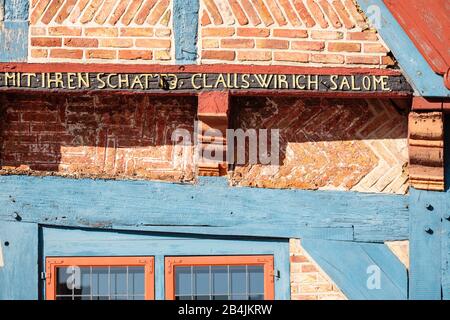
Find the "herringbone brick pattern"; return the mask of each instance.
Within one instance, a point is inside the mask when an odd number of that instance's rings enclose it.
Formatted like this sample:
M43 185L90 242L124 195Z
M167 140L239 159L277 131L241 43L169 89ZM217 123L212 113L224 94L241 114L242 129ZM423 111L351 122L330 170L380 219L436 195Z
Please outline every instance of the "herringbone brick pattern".
M370 29L365 17L353 0L201 0L201 60L206 63L221 62L230 62L265 64L311 65L383 67L394 64L393 60L388 56L388 50L375 31Z
M365 192L406 193L408 186L407 164L408 160L407 135L407 117L399 113L388 100L360 100L275 98L253 98L237 98L232 104L237 110L237 127L245 129L280 129L280 165L249 164L237 166L232 174L232 180L235 185L277 188L290 188L336 190L351 190Z
M175 129L185 129L193 135L197 101L193 98L151 98L147 96L111 96L89 95L83 96L45 95L31 96L9 94L0 97L2 127L0 138L0 173L48 174L79 177L165 180L172 181L191 181L195 175L193 146L172 144L172 135Z
M172 12L170 0L32 0L30 6L30 44L29 61L71 61L104 62L125 61L130 62L141 61L160 63L168 63L173 62Z

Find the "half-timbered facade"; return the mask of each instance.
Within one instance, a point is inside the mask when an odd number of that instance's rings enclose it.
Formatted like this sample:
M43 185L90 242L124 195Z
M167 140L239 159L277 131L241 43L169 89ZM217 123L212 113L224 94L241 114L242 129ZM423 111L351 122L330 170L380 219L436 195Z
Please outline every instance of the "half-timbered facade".
M449 111L448 6L446 2L371 0L65 0L0 0L0 299L149 299L239 299L322 300L365 299L450 299L450 280Z

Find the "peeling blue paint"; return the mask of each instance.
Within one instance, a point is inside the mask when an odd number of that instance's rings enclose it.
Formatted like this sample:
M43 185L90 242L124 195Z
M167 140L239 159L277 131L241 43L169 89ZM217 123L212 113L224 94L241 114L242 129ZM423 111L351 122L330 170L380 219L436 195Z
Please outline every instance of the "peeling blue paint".
M422 300L438 300L442 298L442 288L448 288L448 283L450 283L448 265L449 251L450 221L445 218L450 213L450 208L449 193L428 191L423 191L412 189L410 199L410 298Z
M208 184L206 179L198 185L185 185L147 181L120 181L60 178L56 177L0 176L0 220L13 220L16 211L24 222L32 222L50 225L128 230L134 230L204 234L297 238L314 238L336 240L353 240L367 242L381 242L389 240L408 240L408 227L409 215L406 196L323 191L283 190L237 187L231 187L215 183Z
M3 19L0 19L0 62L22 62L27 61L28 53L28 31L29 27L28 18L28 13L29 1L21 0L4 0L0 6L4 5L0 10L3 14Z
M177 64L193 64L196 62L198 55L197 50L198 32L199 10L199 0L174 0L173 5L174 18L173 22L175 42L175 56Z
M0 23L0 62L22 62L27 61L28 53L28 21L5 21L4 23Z
M0 244L3 257L3 267L0 266L0 300L14 300L18 299L25 300L36 300L38 296L38 225L34 224L0 221Z
M406 78L415 89L415 94L419 96L436 97L446 97L450 96L450 91L444 86L443 77L435 73L396 20L385 5L382 0L358 0L358 3L368 17L372 8L378 8L381 14L380 25L376 27L380 35L394 55L403 71Z
M29 7L29 1L27 0L2 0L2 2L4 2L5 13L4 18L5 16L5 21L27 21L28 19Z

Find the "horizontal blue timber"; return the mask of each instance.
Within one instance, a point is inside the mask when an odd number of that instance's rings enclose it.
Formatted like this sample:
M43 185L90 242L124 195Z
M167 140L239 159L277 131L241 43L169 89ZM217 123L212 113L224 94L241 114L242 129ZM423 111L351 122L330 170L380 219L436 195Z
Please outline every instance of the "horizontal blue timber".
M196 62L198 55L197 51L198 33L199 9L199 0L174 0L173 7L174 17L173 21L174 25L175 51L175 56L177 64L193 64Z
M407 271L404 265L400 261L385 244L319 240L313 239L306 239L302 241L303 247L311 256L331 278L348 299L355 300L405 300L408 296L408 286Z
M435 97L446 97L450 96L450 91L444 85L443 77L434 72L411 40L391 13L382 0L357 0L358 4L369 18L377 19L376 15L379 11L380 15L378 21L378 25L374 26L397 60L410 84L414 87L418 96Z
M25 300L34 300L38 298L38 236L38 225L34 224L13 222L0 221L0 300L14 300L18 299Z
M78 256L155 256L155 298L159 300L164 299L164 256L194 256L217 255L274 255L275 283L275 300L290 300L289 243L287 239L259 239L255 238L246 240L227 237L183 236L165 235L150 233L137 233L108 231L76 230L64 228L43 228L43 254L41 263L45 264L45 257Z
M299 238L312 238L336 240L351 240L367 242L381 242L389 240L408 240L409 214L406 196L322 191L284 190L232 187L226 186L226 179L209 178L201 179L198 185L142 181L117 181L24 176L0 176L0 220L32 222L46 225L165 232L223 235Z

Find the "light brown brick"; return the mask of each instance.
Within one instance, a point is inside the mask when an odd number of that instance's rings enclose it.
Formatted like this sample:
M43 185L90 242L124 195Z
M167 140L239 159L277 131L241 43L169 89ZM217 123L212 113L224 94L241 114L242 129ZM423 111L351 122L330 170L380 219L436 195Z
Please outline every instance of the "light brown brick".
M364 52L367 53L386 53L389 51L383 44L379 43L365 43L364 46Z
M311 30L311 35L312 39L329 40L334 40L343 39L343 34L342 32L334 31L323 31L313 30L312 32Z
M77 59L82 59L83 57L83 50L67 49L54 49L50 50L50 57L53 58L58 58Z
M114 50L93 49L92 49L86 51L86 58L91 59L115 59L116 57L116 51Z
M380 64L380 57L376 56L347 56L346 59L346 63L349 64L359 64L372 65L376 65Z
M308 62L309 58L309 54L305 53L300 53L294 52L287 51L283 52L274 52L274 58L276 61L295 62L304 63Z
M272 58L272 53L269 51L239 51L237 56L238 60L243 61L270 61Z
M31 57L34 58L47 58L48 54L48 50L46 49L32 49L31 52Z
M109 47L124 48L128 48L133 46L133 41L132 39L124 38L108 38L104 39L100 39L99 42L99 46L102 47Z
M371 31L365 31L361 32L348 32L347 35L347 39L350 40L355 40L366 41L364 40L370 41L374 41L378 40L378 37L376 33Z
M312 54L311 59L312 62L330 64L343 64L344 62L344 57L343 55L329 54Z
M107 37L117 37L118 35L118 28L112 27L88 27L84 29L84 31L86 36L90 36Z
M43 27L30 27L30 32L32 36L41 36L46 35L47 29Z
M47 37L49 38L39 37L32 37L31 40L31 46L42 47L60 47L62 44L62 39L60 38L53 38Z
M156 39L137 39L136 42L136 46L142 48L170 48L171 46L171 42L170 40Z
M171 60L171 55L169 51L165 50L156 50L154 54L155 59L157 60L166 61Z
M231 36L235 34L235 30L234 28L216 27L218 28L202 28L201 32L203 37L226 37Z
M140 37L150 37L154 35L154 29L152 28L143 27L141 28L134 28L128 27L130 28L121 28L120 32L121 36Z
M293 41L291 45L293 50L313 51L320 51L324 50L325 46L325 42L319 41Z
M340 42L330 42L328 45L328 50L331 52L360 52L361 50L361 45L360 43Z
M222 39L221 42L221 47L224 48L253 48L255 44L253 39Z
M237 31L237 36L248 37L268 37L270 34L270 30L266 28L238 28Z
M152 58L152 51L146 50L119 50L119 59L130 60L151 60Z
M256 46L257 48L274 49L287 49L289 46L289 41L285 40L264 39L257 39L256 42Z
M54 36L81 36L82 32L82 29L79 27L70 27L62 26L58 26L56 27L49 27L48 29L49 35Z
M98 41L97 39L89 38L66 38L64 41L64 46L71 47L89 48L92 47L98 47Z
M236 55L234 51L214 50L203 50L202 53L202 57L203 59L212 60L220 60L231 61L235 59Z
M307 30L293 29L274 29L273 31L273 35L274 37L291 38L306 38L308 37L308 33Z

